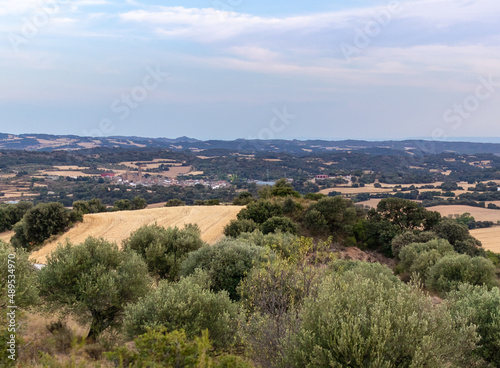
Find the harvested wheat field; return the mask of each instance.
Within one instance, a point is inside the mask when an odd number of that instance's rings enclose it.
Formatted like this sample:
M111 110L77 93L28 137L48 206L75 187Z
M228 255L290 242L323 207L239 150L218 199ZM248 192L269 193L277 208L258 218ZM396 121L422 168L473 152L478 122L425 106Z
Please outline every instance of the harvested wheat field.
M0 233L0 240L4 241L5 242L10 242L11 237L14 235L14 231L8 231L6 232Z
M487 209L485 208L468 206L458 205L446 205L442 206L427 207L427 209L433 211L437 211L443 216L453 215L457 214L460 215L464 213L470 213L474 217L476 221L491 221L495 222L500 221L500 210Z
M181 227L189 223L195 223L200 227L202 240L210 244L215 244L223 235L223 229L237 214L244 207L238 206L184 206L175 207L116 212L85 215L83 223L78 224L56 240L49 243L39 250L32 253L31 257L34 262L44 264L48 255L67 239L73 244L83 243L87 237L91 236L105 239L114 242L121 246L123 241L134 231L144 225L156 224L166 227L174 226Z
M484 249L492 251L496 253L500 253L500 227L496 226L496 227L481 229L471 230L471 235L481 241Z

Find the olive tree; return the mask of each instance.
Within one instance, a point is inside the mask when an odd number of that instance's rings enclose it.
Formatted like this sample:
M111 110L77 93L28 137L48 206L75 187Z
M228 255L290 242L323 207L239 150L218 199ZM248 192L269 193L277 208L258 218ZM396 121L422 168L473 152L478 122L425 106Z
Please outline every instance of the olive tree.
M358 274L353 270L325 278L318 290L318 296L307 298L299 315L301 321L298 331L289 342L286 367L310 368L315 367L385 367L389 368L463 366L467 354L474 349L477 338L474 326L455 324L446 306L434 306L432 300L421 291L418 287L391 281L382 274L370 278Z
M106 328L115 326L122 316L124 308L127 303L136 301L147 293L151 281L145 263L138 254L129 249L123 251L119 250L116 244L108 242L102 239L88 238L83 244L72 246L68 243L64 246L59 246L48 259L47 266L41 270L39 275L40 293L51 309L60 309L64 312L74 314L81 323L90 323L89 340L95 340Z
M164 228L155 224L155 225L144 226L133 232L130 236L124 243L125 248L134 250L143 257L151 274L167 279L174 280L178 278L181 263L187 257L188 253L196 250L205 245L200 236L201 233L197 225L186 225L182 230L176 227L172 228Z
M150 328L164 326L169 331L184 329L190 339L200 335L203 330L208 329L210 338L216 347L226 347L232 345L236 333L238 308L236 304L232 302L225 291L215 293L210 290L210 280L205 273L200 271L177 282L171 282L167 280L160 281L157 289L135 304L129 304L126 309L124 323L124 329L128 336L132 338L144 333Z
M490 289L486 286L475 286L468 284L461 284L456 291L453 291L446 296L450 304L450 309L453 316L458 319L463 318L469 323L477 326L477 331L480 337L477 349L472 353L497 367L500 366L500 289L497 287Z
M228 292L232 300L239 300L239 295L237 291L237 287L240 282L253 267L263 262L267 257L269 250L263 247L255 246L250 243L240 240L224 239L215 245L203 247L196 251L190 253L185 261L181 264L181 275L186 276L193 274L197 268L206 271L211 281L211 289L216 292L224 290Z

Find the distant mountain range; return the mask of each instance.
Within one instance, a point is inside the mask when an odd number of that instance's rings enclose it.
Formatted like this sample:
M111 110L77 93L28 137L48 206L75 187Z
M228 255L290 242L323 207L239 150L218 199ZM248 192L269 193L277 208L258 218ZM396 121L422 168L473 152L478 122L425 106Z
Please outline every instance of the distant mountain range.
M341 141L313 140L249 140L239 139L230 141L218 140L203 141L187 137L182 137L174 139L165 138L123 137L83 137L71 135L25 134L17 135L0 133L0 150L10 149L40 151L67 150L75 150L99 148L114 148L119 147L127 149L148 148L156 148L177 151L187 150L197 152L212 150L226 150L244 152L269 152L298 154L319 153L342 151L361 151L376 154L402 154L419 155L427 153L436 153L451 152L461 154L492 153L500 155L500 143L452 142L421 140L381 141L345 140Z

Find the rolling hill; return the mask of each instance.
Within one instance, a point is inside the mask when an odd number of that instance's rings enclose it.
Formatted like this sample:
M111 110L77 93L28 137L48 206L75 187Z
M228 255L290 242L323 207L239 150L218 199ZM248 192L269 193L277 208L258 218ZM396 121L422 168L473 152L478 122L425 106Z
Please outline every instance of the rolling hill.
M418 155L432 153L454 152L458 154L466 154L487 153L500 154L500 143L486 143L439 141L412 139L396 141L390 140L381 141L343 140L334 141L328 140L251 140L247 139L225 140L210 140L204 141L187 137L171 138L151 138L131 136L91 137L84 137L73 135L25 134L19 135L0 133L0 150L8 149L38 151L69 150L76 150L100 148L123 148L127 149L150 148L156 148L179 152L187 150L197 152L215 150L227 150L241 152L281 152L298 155L305 155L309 153L318 153L359 151L376 155Z
M181 227L189 223L195 223L200 227L202 240L210 244L215 244L223 235L223 230L226 224L235 219L237 214L243 207L237 206L185 206L176 207L149 209L134 211L126 211L85 215L83 221L56 239L51 241L40 249L32 253L31 257L34 262L44 264L48 255L61 243L65 243L66 239L73 244L80 244L89 236L101 238L114 242L121 246L123 241L134 231L144 225L156 224L166 227L174 226Z

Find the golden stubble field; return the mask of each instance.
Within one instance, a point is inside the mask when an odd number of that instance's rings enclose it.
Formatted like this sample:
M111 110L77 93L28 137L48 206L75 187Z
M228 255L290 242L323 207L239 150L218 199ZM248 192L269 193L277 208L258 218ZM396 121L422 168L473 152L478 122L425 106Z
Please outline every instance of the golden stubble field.
M202 239L209 244L213 244L223 237L223 229L237 214L244 207L238 206L184 206L176 207L148 209L135 211L126 211L85 215L83 222L78 224L63 235L40 249L32 253L31 258L36 263L45 263L47 256L61 243L65 243L67 238L73 244L83 243L87 237L91 236L105 239L114 242L121 246L123 241L134 231L144 225L157 224L164 227L176 226L181 227L189 223L195 223L200 227Z
M495 227L481 229L471 230L471 235L481 241L484 249L490 250L496 253L500 253L500 225Z

